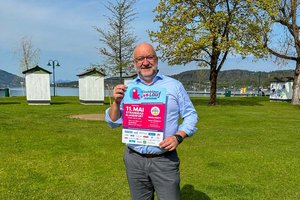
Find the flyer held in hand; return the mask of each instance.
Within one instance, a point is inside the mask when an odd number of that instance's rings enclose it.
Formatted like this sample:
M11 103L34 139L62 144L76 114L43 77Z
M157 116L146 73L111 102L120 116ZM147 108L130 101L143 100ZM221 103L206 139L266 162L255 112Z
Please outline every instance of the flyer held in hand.
M163 139L165 127L166 103L166 89L157 87L149 86L129 86L126 91L124 99L123 110L123 123L122 138L122 142L128 144L135 144L144 145L159 146L159 144Z

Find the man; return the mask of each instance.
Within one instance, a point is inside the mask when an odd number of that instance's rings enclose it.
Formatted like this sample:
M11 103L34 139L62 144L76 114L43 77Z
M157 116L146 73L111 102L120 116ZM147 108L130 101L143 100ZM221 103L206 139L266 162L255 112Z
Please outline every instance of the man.
M147 200L154 199L154 191L156 191L157 195L160 200L176 200L180 198L180 186L179 159L177 155L176 149L183 139L193 135L196 130L195 126L198 119L197 114L182 84L176 80L161 74L158 69L158 58L152 45L145 43L141 43L135 47L133 54L134 58L134 64L138 77L128 84L160 87L166 89L167 100L166 105L167 108L164 135L163 141L157 146L153 146L130 144L127 145L124 155L124 161L132 199L135 200ZM114 87L113 92L114 101L109 109L106 110L106 120L112 128L122 125L123 103L123 99L127 86L120 84ZM178 125L178 119L180 115L183 120L182 124Z

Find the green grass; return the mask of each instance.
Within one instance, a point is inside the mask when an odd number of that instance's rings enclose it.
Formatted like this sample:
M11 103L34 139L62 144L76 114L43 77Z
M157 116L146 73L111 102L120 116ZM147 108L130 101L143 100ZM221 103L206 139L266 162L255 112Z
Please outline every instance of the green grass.
M49 106L39 106L27 105L24 97L12 97L8 98L0 98L0 199L125 199L130 199L123 161L124 144L121 143L121 129L110 129L105 122L70 119L70 115L80 114L103 113L109 105L100 106L79 104L78 97L58 97L52 98L53 103ZM198 131L192 138L188 138L179 146L178 150L181 161L181 195L183 200L236 199L300 199L300 107L293 106L285 102L271 102L265 97L232 97L218 99L218 106L213 107L207 106L208 98L192 98L199 116Z

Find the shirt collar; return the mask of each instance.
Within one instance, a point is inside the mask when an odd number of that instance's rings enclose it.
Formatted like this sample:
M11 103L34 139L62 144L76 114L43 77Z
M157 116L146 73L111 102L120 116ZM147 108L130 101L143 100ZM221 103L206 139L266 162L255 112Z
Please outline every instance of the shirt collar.
M153 79L152 83L149 85L152 85L157 81L164 78L162 74L161 74L159 70L158 71L154 78ZM148 85L140 78L139 74L136 79L134 81L137 83L142 83L146 85Z

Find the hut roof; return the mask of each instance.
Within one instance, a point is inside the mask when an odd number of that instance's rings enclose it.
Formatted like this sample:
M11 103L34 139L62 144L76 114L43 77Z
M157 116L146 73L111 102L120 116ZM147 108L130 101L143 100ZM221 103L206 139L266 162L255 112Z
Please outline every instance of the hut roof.
M37 66L24 71L21 73L26 74L32 72L39 71L43 71L49 74L51 74L51 72L42 68L37 65Z
M94 74L100 74L102 76L106 76L103 70L101 69L99 70L95 68L90 68L92 69L88 69L82 73L81 73L76 76L82 76Z

